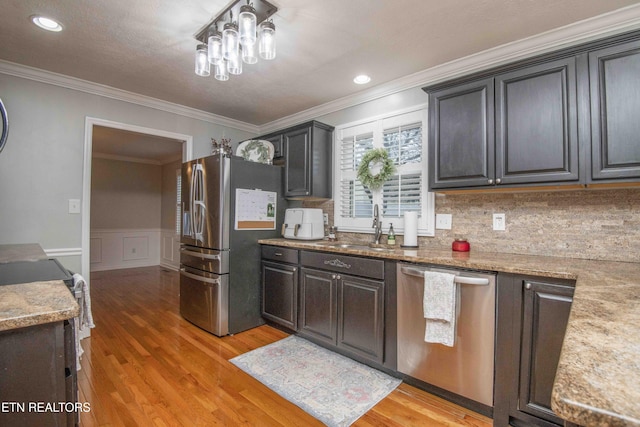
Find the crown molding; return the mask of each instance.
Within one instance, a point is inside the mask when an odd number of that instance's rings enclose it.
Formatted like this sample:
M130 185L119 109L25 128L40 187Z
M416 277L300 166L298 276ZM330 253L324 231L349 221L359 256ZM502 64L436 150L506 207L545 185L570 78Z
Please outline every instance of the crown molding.
M253 133L259 134L259 127L255 125L215 114L131 92L96 83L15 63L0 59L0 73L83 92L130 103L211 123Z
M526 38L502 45L415 73L352 95L341 98L262 125L260 127L260 134L264 134L314 119L325 115L413 88L426 86L546 53L634 30L640 29L640 4L630 6Z
M0 73L10 75L135 104L187 117L260 135L281 129L406 90L429 85L553 51L625 32L640 29L640 4L624 7L614 11L493 48L415 73L352 95L337 99L261 125L256 125L150 97L83 80L6 61L0 59Z

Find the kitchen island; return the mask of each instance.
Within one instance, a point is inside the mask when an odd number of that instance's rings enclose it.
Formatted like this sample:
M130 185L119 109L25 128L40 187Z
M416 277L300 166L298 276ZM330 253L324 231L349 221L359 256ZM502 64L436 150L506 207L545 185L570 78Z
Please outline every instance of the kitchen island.
M3 372L0 390L0 402L11 402L9 409L0 413L0 425L20 425L28 426L76 424L78 419L76 404L77 396L75 343L73 318L79 315L79 305L63 280L50 280L25 283L5 284L0 286L0 372ZM38 244L21 245L0 245L0 264L19 263L21 267L27 269L31 263L48 259ZM64 406L64 410L46 411L31 411L38 402Z
M279 239L264 239L261 244L364 256L408 262L423 263L541 277L576 280L574 297L552 395L552 407L560 417L580 425L640 426L640 336L640 264L554 257L482 252L456 252L426 248L407 250L399 248L368 248L362 244L340 247L341 242L313 241L308 242Z

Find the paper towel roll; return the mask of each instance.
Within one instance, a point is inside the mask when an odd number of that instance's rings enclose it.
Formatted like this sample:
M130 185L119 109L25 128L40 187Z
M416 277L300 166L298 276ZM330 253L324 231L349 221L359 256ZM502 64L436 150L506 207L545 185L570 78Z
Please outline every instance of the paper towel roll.
M417 246L417 237L418 217L416 211L408 211L404 213L404 246Z

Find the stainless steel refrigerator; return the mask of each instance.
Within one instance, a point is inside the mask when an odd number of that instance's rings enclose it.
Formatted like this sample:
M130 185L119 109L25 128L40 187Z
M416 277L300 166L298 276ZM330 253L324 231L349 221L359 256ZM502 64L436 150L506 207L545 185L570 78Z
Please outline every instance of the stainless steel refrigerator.
M214 155L183 163L181 174L181 194L182 218L180 264L180 312L183 317L194 324L218 336L236 333L264 324L261 314L260 249L257 239L276 237L283 221L286 200L282 196L281 185L283 171L281 167L246 161L238 157L229 158L222 155Z

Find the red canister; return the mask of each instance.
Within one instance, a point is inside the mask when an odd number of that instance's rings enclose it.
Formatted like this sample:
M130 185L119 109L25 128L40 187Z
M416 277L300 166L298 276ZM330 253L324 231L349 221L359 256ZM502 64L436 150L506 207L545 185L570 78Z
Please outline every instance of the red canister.
M469 242L465 239L456 239L452 244L452 250L458 252L467 252L470 250L470 246Z

